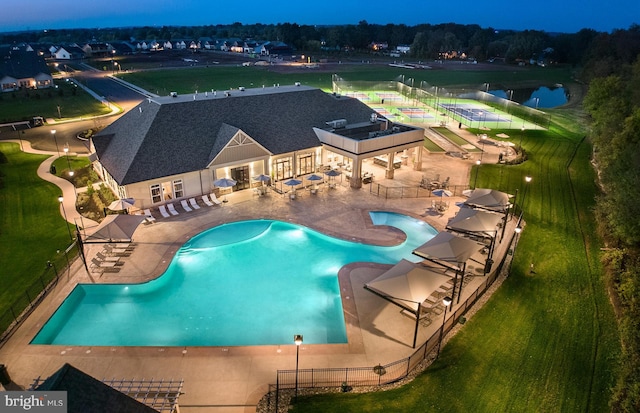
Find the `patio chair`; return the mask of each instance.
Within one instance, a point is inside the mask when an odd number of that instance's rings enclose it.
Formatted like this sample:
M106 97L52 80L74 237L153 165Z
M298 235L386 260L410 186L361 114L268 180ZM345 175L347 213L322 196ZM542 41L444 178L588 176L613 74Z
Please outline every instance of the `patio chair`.
M105 244L104 249L105 255L122 257L126 257L130 256L133 250L134 249L124 248L117 248L112 246L108 244Z
M200 209L200 207L197 203L195 199L196 198L190 198L189 200L190 206L191 204L192 209L197 210L195 209Z
M153 222L156 220L154 216L151 214L150 209L145 209L144 212L143 212L148 222Z
M212 203L207 195L203 195L201 198L204 203L208 206L213 206L214 204Z
M107 256L103 254L100 252L99 251L96 255L97 259L103 262L119 262L120 258L121 257L113 256Z
M165 218L169 218L171 216L167 211L165 206L163 205L162 204L159 208L161 215Z
M98 267L101 268L109 268L114 267L118 264L117 262L107 261L101 261L96 258L92 258L92 266Z
M186 212L191 212L192 210L187 203L187 200L181 200L181 204L183 208Z
M119 272L121 267L115 266L115 263L101 262L95 258L93 258L89 269L93 272L98 272L101 274L106 272L111 273L115 273ZM113 263L114 265L109 265Z
M210 196L212 202L216 205L221 205L222 201L220 201L217 197L215 193L212 193L208 196Z
M175 215L179 215L179 214L175 208L176 207L172 204L174 203L169 203L168 205L167 203L167 208L171 214L172 215L177 216Z

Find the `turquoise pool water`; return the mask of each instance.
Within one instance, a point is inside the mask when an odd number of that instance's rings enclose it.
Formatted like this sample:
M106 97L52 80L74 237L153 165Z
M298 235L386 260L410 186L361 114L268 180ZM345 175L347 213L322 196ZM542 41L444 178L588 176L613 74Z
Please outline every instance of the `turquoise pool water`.
M373 224L395 226L407 233L407 240L399 246L383 247L339 240L301 226L274 220L251 220L225 224L205 231L192 238L180 248L164 274L157 279L143 284L125 284L107 285L81 284L76 287L32 341L33 344L112 346L230 346L291 344L293 334L303 334L305 343L314 344L347 343L347 338L337 274L344 264L362 261L393 264L403 258L418 262L412 251L436 235L436 231L426 223L404 215L386 212L371 212Z

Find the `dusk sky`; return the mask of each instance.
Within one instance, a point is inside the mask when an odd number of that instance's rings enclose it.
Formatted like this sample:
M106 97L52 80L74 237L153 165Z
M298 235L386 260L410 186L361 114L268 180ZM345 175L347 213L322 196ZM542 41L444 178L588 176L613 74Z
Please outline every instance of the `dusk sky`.
M435 24L452 22L462 24L477 24L484 28L530 30L574 33L584 28L607 32L617 29L628 29L633 23L640 23L640 0L460 0L454 1L406 0L401 2L374 0L326 0L321 2L245 0L241 2L223 2L207 0L113 0L106 2L98 2L74 0L15 0L4 3L0 15L0 31L31 30L71 28L99 28L133 26L178 26L227 24L235 22L246 24L262 23L266 24L293 23L314 25L355 24L362 20L377 24L405 24L411 26L423 23Z

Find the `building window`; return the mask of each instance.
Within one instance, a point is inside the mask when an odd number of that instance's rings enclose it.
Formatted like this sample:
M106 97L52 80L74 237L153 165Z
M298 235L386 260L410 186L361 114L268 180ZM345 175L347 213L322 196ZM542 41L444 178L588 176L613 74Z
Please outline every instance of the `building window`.
M311 153L300 155L298 164L299 168L298 175L303 175L315 172L314 164L313 159L313 154Z
M183 185L183 184L182 180L174 180L173 183L173 188L174 196L176 199L184 196Z
M285 179L292 178L291 158L287 157L284 158L280 158L275 161L275 180L281 180Z
M152 203L158 203L162 201L161 191L161 187L160 184L155 184L150 186L151 196Z

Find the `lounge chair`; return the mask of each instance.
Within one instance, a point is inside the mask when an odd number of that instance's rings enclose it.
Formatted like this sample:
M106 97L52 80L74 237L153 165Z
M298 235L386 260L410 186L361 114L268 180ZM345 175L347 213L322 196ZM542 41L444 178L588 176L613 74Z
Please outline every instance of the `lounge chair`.
M156 220L154 216L151 214L150 209L145 209L143 213L145 216L148 222L153 222Z
M203 195L201 198L204 203L208 206L213 206L214 204L212 203L207 195Z
M192 210L192 208L187 204L187 200L181 200L181 204L183 208L186 212L191 212Z
M96 255L97 259L103 262L118 262L120 259L120 257L114 256L107 256L103 254L100 252L99 251Z
M133 249L131 248L117 248L112 246L108 244L104 244L104 249L105 255L122 257L126 257L130 256Z
M172 204L174 203L170 203L166 205L170 213L175 216L175 215L179 215L179 214L175 208L176 207Z
M159 208L161 215L165 218L169 218L171 216L167 211L164 205L161 205Z
M200 207L197 203L195 199L196 198L191 198L190 197L189 202L191 206L194 210L196 209L200 209Z
M91 258L91 270L93 271L106 272L116 272L120 271L120 268L116 267L116 263L114 262L101 261L95 258Z
M221 202L217 197L215 194L216 193L212 193L209 195L212 201L215 205L220 205L221 203Z

